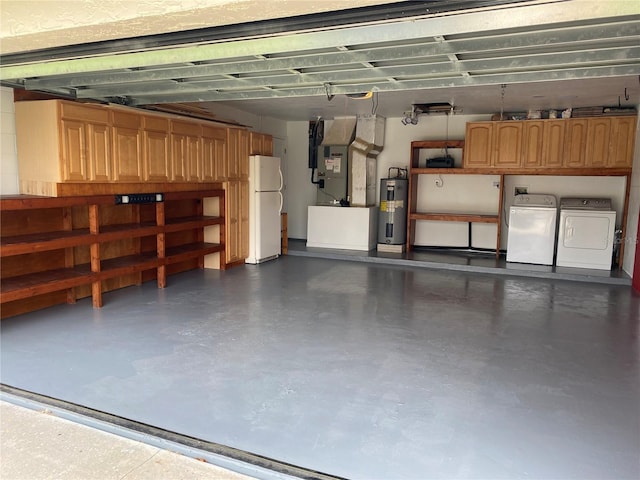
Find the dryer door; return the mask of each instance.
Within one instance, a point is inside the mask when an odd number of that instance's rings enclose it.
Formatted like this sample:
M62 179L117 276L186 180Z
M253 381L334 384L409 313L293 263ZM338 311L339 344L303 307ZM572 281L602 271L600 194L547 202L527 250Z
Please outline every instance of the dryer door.
M584 214L580 215L567 214L565 218L564 227L565 234L564 239L564 246L567 248L573 248L597 250L606 250L611 244L609 237L609 232L611 223L611 219L607 217L597 216L588 216Z
M557 252L556 265L560 266L607 270L611 270L616 211L581 211L561 210Z

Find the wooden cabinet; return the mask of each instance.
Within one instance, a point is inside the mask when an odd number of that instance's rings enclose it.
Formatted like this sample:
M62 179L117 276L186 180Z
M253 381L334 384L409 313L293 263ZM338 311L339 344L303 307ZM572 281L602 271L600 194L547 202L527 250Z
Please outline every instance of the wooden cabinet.
M90 105L62 104L60 109L62 136L62 159L63 173L62 177L64 181L108 181L113 179L111 160L111 138L109 125L110 121L109 113Z
M498 168L517 168L521 166L522 158L522 140L523 126L522 122L504 121L494 122L494 134L492 158L491 166Z
M524 123L522 135L523 136L522 147L522 167L529 168L541 167L543 163L544 150L543 146L544 132L544 123L541 121L533 121Z
M172 166L173 170L172 180L184 182L195 181L199 181L201 177L202 165L202 159L200 153L200 141L202 133L202 126L196 122L180 121L173 120L171 123Z
M254 132L250 132L250 148L249 155L256 155L273 156L273 138L271 135Z
M542 167L557 168L562 167L564 158L565 128L566 124L566 120L548 120L543 122L544 126L542 141L543 148ZM532 122L525 122L527 124Z
M227 168L226 166L227 179L236 180L240 178L240 166L242 150L241 147L241 130L236 128L229 128L227 132Z
M238 178L245 180L249 180L249 133L245 130L241 130L239 133L239 138L237 158L238 166Z
M249 202L249 180L243 180L239 182L239 195L238 199L239 203L239 257L243 260L249 257Z
M465 147L463 157L463 163L465 168L474 168L491 167L493 156L493 142L494 122L470 122L466 124Z
M168 182L171 178L171 167L172 165L169 130L169 120L165 118L161 118L146 116L143 119L143 164L144 180L154 182Z
M471 122L467 124L464 157L464 168L479 168L492 169L497 172L513 170L521 170L526 173L527 169L587 169L632 168L633 152L637 117L600 117L561 119L487 122Z
M611 128L611 118L596 118L588 119L587 124L587 131L584 162L584 167L594 167L603 168L608 166Z
M240 181L227 181L224 185L226 196L225 226L226 234L225 244L226 246L226 264L232 264L241 260L241 256L240 235Z
M204 256L219 252L224 259L224 237L215 243L204 243L203 228L224 223L224 193L221 189L183 192L167 192L162 203L137 205L115 205L114 196L68 197L46 197L22 196L0 197L0 212L3 228L0 234L0 256L3 265L0 286L0 300L3 318L61 303L74 303L77 297L91 295L94 307L102 307L102 292L124 285L111 280L145 272L153 273L148 278L156 278L160 288L165 287L168 270L177 271L204 265ZM204 198L218 198L221 215L205 216L202 212L202 203Z
M615 168L632 168L633 161L634 143L636 132L636 127L637 117L615 117L611 119L611 126L610 149L608 163L608 167Z
M139 182L143 179L142 152L141 117L134 113L116 111L112 112L113 152L114 180L118 181L135 182Z
M227 154L227 137L226 128L203 126L202 133L202 173L204 181L221 181L226 178Z

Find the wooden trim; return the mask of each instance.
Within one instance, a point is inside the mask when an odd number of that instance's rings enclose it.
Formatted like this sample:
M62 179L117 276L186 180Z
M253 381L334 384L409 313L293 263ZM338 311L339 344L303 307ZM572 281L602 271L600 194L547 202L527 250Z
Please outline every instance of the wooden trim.
M499 197L498 214L496 248L496 260L499 260L500 252L501 241L502 219L503 212L504 206L504 185L505 175L501 175L499 182Z
M628 168L507 168L412 168L411 174L416 175L432 174L441 175L447 174L454 175L525 175L570 176L625 176L630 175L632 170Z
M411 213L409 217L413 220L447 221L454 222L488 223L499 223L500 219L498 215L471 214L455 213Z
M621 239L619 258L619 270L623 270L623 263L625 250L626 238L626 229L628 217L628 213L629 201L631 186L631 174L626 177L625 195L623 211L623 214L621 222Z
M180 192L188 192L217 189L222 189L222 183L176 182L128 182L106 183L79 183L68 182L57 184L57 190L58 196L83 196L104 195L127 194L133 193Z

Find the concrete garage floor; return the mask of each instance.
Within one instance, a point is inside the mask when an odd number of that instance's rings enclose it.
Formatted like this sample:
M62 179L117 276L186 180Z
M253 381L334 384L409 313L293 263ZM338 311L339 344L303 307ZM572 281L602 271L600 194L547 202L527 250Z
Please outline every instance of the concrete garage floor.
M501 478L573 479L640 478L640 369L639 354L640 298L625 286L405 268L383 265L299 257L286 257L265 264L232 269L226 272L198 271L170 277L168 289L158 291L153 283L108 293L102 310L92 310L88 300L6 320L1 323L1 383L189 436L248 452L247 460L267 458L350 479Z

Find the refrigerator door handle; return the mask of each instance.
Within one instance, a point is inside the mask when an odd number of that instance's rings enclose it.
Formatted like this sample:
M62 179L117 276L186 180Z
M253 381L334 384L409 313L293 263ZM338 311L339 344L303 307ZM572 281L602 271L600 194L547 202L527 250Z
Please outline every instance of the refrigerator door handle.
M280 202L279 211L280 215L282 213L283 203L283 196L281 192L279 191Z
M280 192L283 189L284 185L284 181L282 171L283 170L279 169L280 183L280 185L278 189Z

